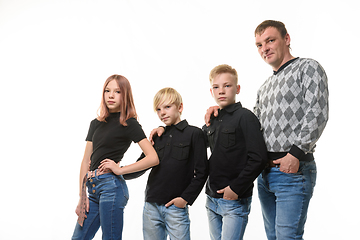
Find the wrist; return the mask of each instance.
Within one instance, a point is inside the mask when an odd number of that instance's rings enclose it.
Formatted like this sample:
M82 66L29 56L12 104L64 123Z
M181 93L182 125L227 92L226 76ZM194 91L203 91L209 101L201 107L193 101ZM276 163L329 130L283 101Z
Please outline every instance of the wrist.
M114 174L119 175L123 175L124 173L124 171L123 166L119 166L116 170L116 173Z

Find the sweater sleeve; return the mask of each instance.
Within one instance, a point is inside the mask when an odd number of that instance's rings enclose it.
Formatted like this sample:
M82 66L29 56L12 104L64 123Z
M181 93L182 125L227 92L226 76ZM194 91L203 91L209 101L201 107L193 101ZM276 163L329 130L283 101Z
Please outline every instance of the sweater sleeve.
M319 63L310 59L302 66L302 71L299 71L299 78L302 79L302 92L306 108L305 109L304 116L301 121L301 129L300 133L295 140L293 146L288 152L299 159L307 153L311 152L314 148L324 129L328 120L328 112L329 108L328 99L329 94L328 89L328 82L326 74L324 70Z

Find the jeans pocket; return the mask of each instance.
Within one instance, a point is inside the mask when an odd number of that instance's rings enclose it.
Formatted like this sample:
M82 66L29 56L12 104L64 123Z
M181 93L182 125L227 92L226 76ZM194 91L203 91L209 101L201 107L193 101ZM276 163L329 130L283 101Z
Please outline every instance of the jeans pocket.
M172 208L182 210L186 209L186 207L182 208L178 207L174 204L173 204L169 207Z
M310 170L310 178L313 189L314 188L316 184L317 172L317 170Z
M128 200L129 200L129 193L127 185L125 181L126 180L120 179L120 183L123 193L124 197Z

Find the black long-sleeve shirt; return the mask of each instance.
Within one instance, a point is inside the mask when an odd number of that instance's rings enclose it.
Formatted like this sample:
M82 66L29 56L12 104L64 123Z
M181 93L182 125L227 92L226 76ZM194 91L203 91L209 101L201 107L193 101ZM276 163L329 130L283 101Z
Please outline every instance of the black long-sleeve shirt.
M145 195L145 202L154 202L160 204L165 204L177 197L182 197L191 206L201 191L206 181L208 174L208 167L207 152L205 142L205 138L201 129L188 124L186 120L184 120L175 125L167 126L162 136L154 138L154 147L158 155L160 162L158 166L153 167L149 175Z
M228 106L223 109L219 110L219 115L211 120L211 124L208 128L205 124L203 128L204 133L207 134L207 146L210 147L212 153L209 159L209 175L206 187L206 194L215 198L222 198L224 194L218 194L217 191L228 186L237 194L239 198L244 198L252 196L253 182L265 167L267 163L267 152L265 143L261 131L261 127L257 118L250 110L243 108L240 102Z

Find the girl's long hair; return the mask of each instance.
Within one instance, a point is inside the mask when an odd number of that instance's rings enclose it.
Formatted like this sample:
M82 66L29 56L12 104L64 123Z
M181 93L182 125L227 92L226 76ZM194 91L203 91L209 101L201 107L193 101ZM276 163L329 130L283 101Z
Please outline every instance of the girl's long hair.
M98 115L97 119L102 122L106 122L106 119L110 114L109 110L106 104L104 94L105 94L105 90L107 86L110 81L115 80L117 83L120 89L120 114L121 112L119 121L121 125L126 126L127 126L126 120L133 117L133 118L137 119L137 115L134 103L131 87L129 82L128 79L123 76L114 74L116 75L114 75L110 76L105 82L103 88L103 92L102 97L101 104L98 111Z

